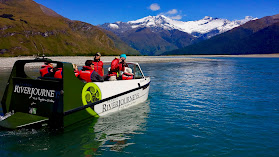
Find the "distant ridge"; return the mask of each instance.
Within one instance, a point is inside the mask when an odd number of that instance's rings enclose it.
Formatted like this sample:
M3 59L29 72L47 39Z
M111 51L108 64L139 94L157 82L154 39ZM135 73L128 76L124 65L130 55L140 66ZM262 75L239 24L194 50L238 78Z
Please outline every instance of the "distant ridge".
M214 18L207 16L200 20L194 21L190 21L184 22L171 19L163 15L159 15L155 16L148 16L134 21L124 22L107 23L98 26L102 28L113 32L117 35L125 42L133 48L139 51L144 55L159 55L167 51L185 47L192 44L200 41L205 40L214 36L232 29L252 20L255 20L255 18L248 16L241 20L231 21L224 19Z
M139 52L131 48L125 43L120 40L116 40L118 37L112 38L100 28L84 22L78 21L73 21L63 17L52 10L31 0L0 0L0 56L36 55L44 53L44 54L53 56L58 55L93 55L98 51L105 55L118 55L124 52L134 54L139 54Z
M260 19L248 22L241 26L207 40L203 41L199 43L188 46L182 49L179 49L163 53L164 55L177 54L264 54L279 53L279 14L276 15L264 17Z

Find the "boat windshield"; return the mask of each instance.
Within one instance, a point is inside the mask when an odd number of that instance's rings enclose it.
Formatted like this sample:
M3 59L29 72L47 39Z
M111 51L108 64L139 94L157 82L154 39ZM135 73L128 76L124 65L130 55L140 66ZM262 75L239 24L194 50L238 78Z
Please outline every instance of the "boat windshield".
M135 67L133 67L135 79L143 78L143 74L139 66L135 64L132 65Z

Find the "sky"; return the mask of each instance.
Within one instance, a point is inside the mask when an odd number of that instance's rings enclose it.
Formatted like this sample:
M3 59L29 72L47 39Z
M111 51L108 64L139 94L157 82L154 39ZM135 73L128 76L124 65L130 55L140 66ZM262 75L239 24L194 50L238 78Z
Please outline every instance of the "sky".
M243 19L247 16L251 16L255 18L261 18L265 16L269 16L279 14L279 0L120 0L50 0L34 0L34 1L51 9L63 16L72 20L77 20L96 25L107 23L111 23L119 21L126 22L139 19L148 16L164 15L173 19L184 21L190 21L199 20L206 16L210 16L216 18L222 18L230 20L238 20Z

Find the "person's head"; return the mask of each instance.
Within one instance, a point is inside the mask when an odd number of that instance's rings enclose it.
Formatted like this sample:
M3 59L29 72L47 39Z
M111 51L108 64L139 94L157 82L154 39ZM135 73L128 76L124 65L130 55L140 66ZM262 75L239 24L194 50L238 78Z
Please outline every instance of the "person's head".
M121 60L126 60L126 54L121 54L120 57Z
M43 63L47 66L49 66L53 67L53 64L50 62L45 62Z
M95 55L94 59L95 59L99 60L101 56L101 53L99 52L98 51Z
M86 60L85 65L86 66L92 66L93 65L94 67L93 62L92 60Z

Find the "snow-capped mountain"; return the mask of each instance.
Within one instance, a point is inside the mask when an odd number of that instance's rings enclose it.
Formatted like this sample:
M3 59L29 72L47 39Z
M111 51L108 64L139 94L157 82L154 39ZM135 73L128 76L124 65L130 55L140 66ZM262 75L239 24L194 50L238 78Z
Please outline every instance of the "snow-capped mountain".
M202 40L205 40L219 34L230 30L243 24L247 22L256 19L248 16L244 18L246 19L231 21L226 19L214 18L207 16L200 20L194 21L189 21L185 22L171 19L163 15L159 15L157 16L148 16L134 21L124 22L106 23L102 25L99 25L99 27L111 31L117 35L125 42L133 48L139 51L144 55L159 55L166 51L170 51L175 49L182 48Z
M201 42L199 43L193 44L183 48L163 53L165 55L180 55L193 54L191 55L200 54L215 54L213 55L222 54L230 55L249 54L264 54L279 53L279 14L276 15L263 17L257 20L253 20L238 27L233 29L232 31L228 31L217 36Z
M148 16L134 21L130 21L126 23L122 22L117 22L109 24L105 24L101 26L104 27L108 27L105 29L109 29L115 31L113 32L117 32L119 31L124 32L128 30L142 27L155 28L160 28L166 30L172 30L176 29L183 32L199 37L199 36L213 31L217 33L210 36L209 37L225 32L241 25L249 21L256 19L250 16L246 16L245 19L232 21L226 19L214 18L207 16L200 20L194 21L187 21L187 22L175 20L169 18L163 15L158 15L156 16Z

